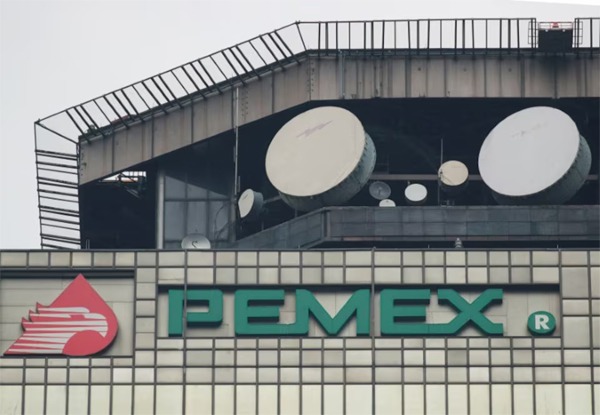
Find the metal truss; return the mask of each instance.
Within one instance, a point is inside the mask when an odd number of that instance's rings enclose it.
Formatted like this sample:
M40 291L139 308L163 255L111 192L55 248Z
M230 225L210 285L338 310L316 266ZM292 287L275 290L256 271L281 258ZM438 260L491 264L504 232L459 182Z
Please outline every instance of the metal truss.
M167 114L197 100L201 100L277 71L284 71L287 66L300 64L304 54L319 57L337 56L340 52L368 56L420 55L425 56L448 54L460 55L505 54L537 54L537 22L535 18L516 18L512 19L447 19L296 22L176 67L56 113L35 122L36 159L41 241L42 248L80 248L78 176L81 161L79 157L79 143L111 135L117 130L128 129L134 124L147 121L158 113ZM600 45L600 18L577 18L574 23L574 44L572 53L581 55L597 53Z

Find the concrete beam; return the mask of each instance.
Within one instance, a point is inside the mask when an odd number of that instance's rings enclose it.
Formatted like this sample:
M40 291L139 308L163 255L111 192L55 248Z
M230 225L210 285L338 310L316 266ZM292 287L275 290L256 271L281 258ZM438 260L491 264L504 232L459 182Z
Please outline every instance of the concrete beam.
M81 144L80 184L87 183L224 132L234 128L236 107L240 126L309 101L348 99L393 98L538 98L598 97L600 89L600 55L582 58L571 56L534 56L520 57L516 55L496 56L475 56L385 57L365 57L345 56L322 58L306 56L301 64L289 67L239 87L239 103L235 102L235 89L229 89L166 114L158 113L150 120L116 132L107 138L97 138Z

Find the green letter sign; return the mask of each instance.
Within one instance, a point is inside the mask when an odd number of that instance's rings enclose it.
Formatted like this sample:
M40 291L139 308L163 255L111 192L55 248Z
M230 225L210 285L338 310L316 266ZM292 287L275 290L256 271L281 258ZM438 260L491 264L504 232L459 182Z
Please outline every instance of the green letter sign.
M187 312L187 323L195 325L217 325L221 324L223 316L223 293L219 290L187 290L187 304L208 305L208 312ZM171 289L169 292L169 316L168 331L169 336L180 336L183 334L184 318L184 290Z
M327 335L333 336L338 335L351 319L356 318L356 336L370 335L372 291L368 289L357 289L338 312L332 316L315 297L313 293L305 289L296 289L296 322L284 324L280 322L280 308L285 302L285 291L281 289L239 289L234 293L234 313L235 333L239 335L262 336L308 336L311 316L321 326ZM426 312L431 296L431 289L383 289L380 294L381 334L385 336L404 335L426 336L431 335L456 335L468 325L473 325L485 335L503 335L503 325L489 320L482 312L493 303L502 303L503 289L487 289L470 303L453 289L439 289L437 293L439 304L447 304L459 313L448 323L426 323ZM201 290L187 289L185 302L183 289L169 289L169 305L168 336L182 336L185 325L208 326L220 325L223 320L223 291L216 289ZM555 326L553 317L541 312L530 318L529 327L531 332L537 334L551 333ZM208 305L208 312L186 311L185 305Z
M438 294L438 303L443 304L447 303L460 312L451 322L445 324L407 323L401 321L410 319L424 321L426 316L425 305L429 303L430 295L430 289L386 289L381 292L381 335L445 335L458 334L470 321L482 332L489 335L501 335L503 331L503 325L499 323L493 323L481 313L493 302L501 302L503 294L502 289L489 289L484 291L473 303L469 303L465 300L453 289L439 289ZM396 302L413 303L413 305L397 306Z
M289 334L304 336L308 334L309 328L309 318L311 314L328 335L337 335L348 322L352 316L356 315L357 325L357 335L369 335L370 331L370 292L367 288L356 291L344 305L340 311L333 317L325 310L312 293L307 290L300 289L296 291L296 322L294 325L294 332Z
M239 335L283 335L287 334L288 325L278 324L279 320L279 308L284 302L284 298L285 294L284 290L248 290L244 289L236 291L235 296L235 332ZM270 322L265 324L260 322Z

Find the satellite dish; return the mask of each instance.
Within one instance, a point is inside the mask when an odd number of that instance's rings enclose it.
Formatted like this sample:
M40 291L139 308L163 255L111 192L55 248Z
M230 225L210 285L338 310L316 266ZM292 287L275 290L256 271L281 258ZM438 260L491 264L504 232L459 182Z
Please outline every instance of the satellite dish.
M486 185L492 190L495 198L500 204L561 204L574 196L584 183L591 168L591 151L586 141L580 134L574 121L565 113L557 109L549 107L533 107L515 113L501 121L487 136L480 150L478 163L481 176Z
M200 234L189 234L181 240L181 245L182 249L187 250L207 250L211 248L211 244L209 240L204 235Z
M411 205L421 205L425 203L427 199L427 193L428 195L427 189L423 184L414 183L407 186L404 193L407 203Z
M469 171L465 164L459 161L453 160L443 162L438 171L438 181L442 190L450 194L456 194L464 190L468 182Z
M247 219L249 220L257 218L262 208L264 202L264 198L262 194L251 189L246 189L240 196L238 200L238 208L239 214L241 219Z
M390 186L386 183L381 181L375 181L370 184L369 188L369 192L371 196L377 200L381 200L388 199L391 194L391 190Z
M395 207L396 205L396 204L393 200L389 199L384 199L379 202L379 206L382 207Z
M286 203L293 208L302 211L308 211L327 206L343 204L357 194L367 182L374 168L376 156L376 151L373 142L356 116L343 108L327 106L309 110L298 115L285 124L277 133L270 144L266 156L265 166L268 178Z

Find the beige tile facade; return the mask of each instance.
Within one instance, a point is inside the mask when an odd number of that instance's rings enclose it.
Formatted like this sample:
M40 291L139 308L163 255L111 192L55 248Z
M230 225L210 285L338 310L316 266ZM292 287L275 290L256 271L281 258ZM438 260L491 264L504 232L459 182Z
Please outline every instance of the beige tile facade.
M248 252L39 252L0 252L0 340L3 352L21 332L20 321L36 303L49 304L79 271L83 274L119 316L118 339L105 353L89 358L37 357L0 357L0 414L52 413L253 413L460 414L507 413L544 414L600 414L600 253L596 251L376 251ZM354 321L337 337L327 337L314 322L306 338L235 338L231 316L232 295L238 283L248 287L295 289L302 286L311 290L332 314L356 287L371 289L376 311L380 289L393 286L439 288L451 286L471 301L488 286L504 288L504 304L488 308L485 316L506 326L503 337L485 337L469 327L457 337L380 337L377 311L372 315L371 337L356 338ZM218 286L225 292L223 326L212 329L188 328L182 338L168 338L166 327L167 308L166 289L187 286ZM551 337L534 337L525 330L525 320L531 312L544 309L557 316L557 330ZM432 296L427 321L448 321L452 316ZM294 297L290 292L282 309L282 321L294 319Z

